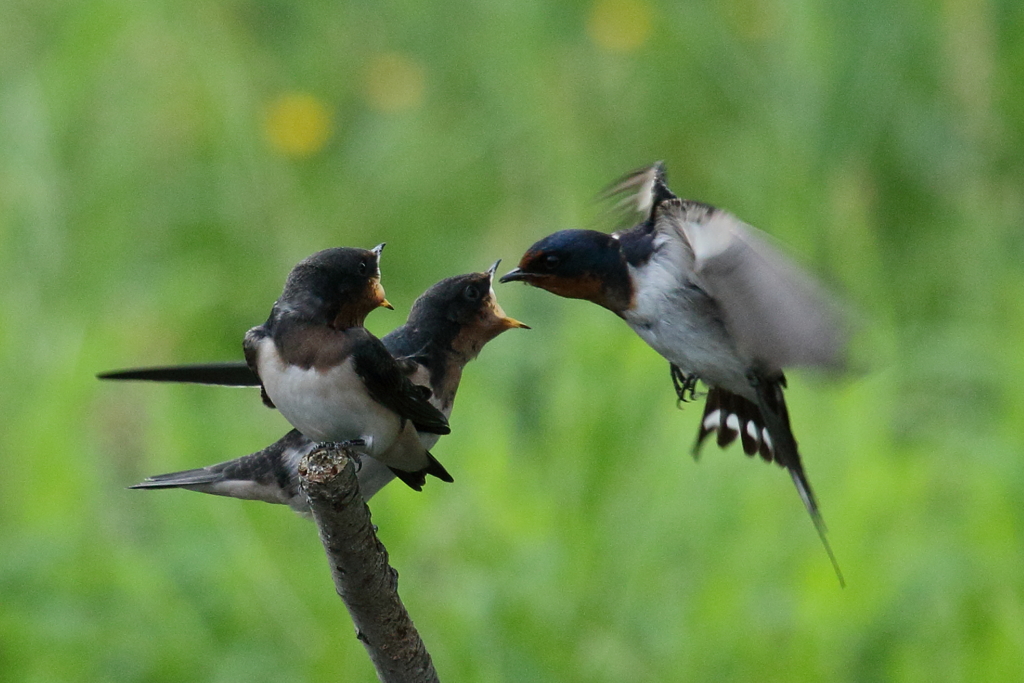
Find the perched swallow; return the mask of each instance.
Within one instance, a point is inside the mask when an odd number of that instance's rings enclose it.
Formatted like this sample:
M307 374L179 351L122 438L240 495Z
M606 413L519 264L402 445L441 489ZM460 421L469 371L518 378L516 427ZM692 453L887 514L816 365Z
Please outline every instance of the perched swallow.
M509 328L528 328L524 324L507 316L497 302L491 286L496 263L487 272L469 274L445 279L431 287L414 303L407 323L382 338L382 342L412 382L429 390L431 403L446 417L450 415L464 366L477 355L486 343ZM298 485L298 462L317 444L294 429L272 445L256 453L205 468L154 476L130 488L183 488L213 494L285 504L302 513L308 513L308 504ZM258 386L259 379L242 362L138 369L104 373L101 378L191 382L196 383ZM396 476L391 469L372 457L360 454L357 473L361 494L366 501ZM418 435L424 449L430 450L440 435L421 430Z
M443 435L450 432L446 417L431 404L421 388L412 384L383 344L362 325L368 312L387 303L379 280L378 257L381 246L372 251L332 249L319 252L299 263L289 274L282 295L273 306L268 321L248 331L242 344L247 364L260 379L265 404L277 408L296 429L315 441L343 443L382 462L413 488L420 489L427 473L450 483L451 476L420 443L417 429Z
M670 363L671 376L680 401L694 398L698 378L710 387L693 455L713 431L720 447L740 438L745 454L776 462L790 473L840 579L842 575L827 540L825 527L793 437L783 393L786 383L782 368L794 366L841 367L849 332L838 307L809 278L770 244L765 236L728 213L705 204L676 197L667 187L662 163L629 175L608 191L641 213L643 219L634 227L611 234L588 230L561 230L530 246L517 267L501 278L501 282L521 281L563 297L589 300L614 312Z

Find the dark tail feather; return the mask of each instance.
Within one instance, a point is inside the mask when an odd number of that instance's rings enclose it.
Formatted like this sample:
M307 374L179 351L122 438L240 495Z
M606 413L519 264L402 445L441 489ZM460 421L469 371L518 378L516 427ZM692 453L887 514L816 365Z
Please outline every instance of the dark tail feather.
M389 467L396 477L415 491L421 491L426 479L424 470L416 472L411 472Z
M827 528L819 511L808 481L802 470L798 472L791 469L790 473L799 494L809 512L823 546L828 556L841 587L845 588L845 580L841 569L827 538Z
M785 378L781 376L776 380L766 380L765 378L752 376L752 382L757 393L758 405L768 433L775 440L771 445L776 461L789 471L800 496L814 524L818 534L833 567L841 587L845 587L845 580L827 537L827 528L821 515L816 498L804 470L792 431L783 393Z
M428 452L427 454L429 462L428 468L425 468L424 472L448 483L452 483L454 480L440 462L438 461Z
M697 438L691 451L693 458L698 461L700 455L700 451L706 438L713 432L714 432L722 425L720 404L721 400L721 392L717 388L711 387L706 397L704 411L702 416Z
M246 387L260 385L259 379L244 362L225 362L218 363L128 369L105 372L97 375L98 379L123 380L139 380L161 382L172 382Z
M313 448L313 443L295 429L263 450L239 458L206 467L152 476L137 484L127 487L133 489L159 489L184 488L205 493L289 505L298 510L299 488L297 465L302 456Z
M144 481L127 487L131 489L155 489L178 488L193 485L218 483L224 479L223 473L214 466L210 467L163 474L147 477Z
M770 441L765 439L763 420L757 406L745 398L712 386L707 395L704 410L696 442L692 450L695 459L699 457L699 451L707 437L713 432L717 432L716 441L720 447L726 447L739 437L745 453L749 456L760 454L764 460L771 462L773 458Z
M716 442L723 447L740 438L744 451L748 456L759 455L766 461L774 461L789 471L800 496L810 516L841 585L845 588L845 580L827 538L827 529L819 510L816 498L806 476L792 431L783 395L784 377L776 380L753 378L758 400L756 404L743 397L716 387L709 390L703 415L693 453L696 458L703 443L712 432L717 432Z
M426 481L426 475L431 475L443 481L450 483L454 481L451 476L439 461L437 461L428 451L427 456L429 461L427 467L415 472L410 472L393 468L389 468L397 477L411 488L417 491L421 491Z

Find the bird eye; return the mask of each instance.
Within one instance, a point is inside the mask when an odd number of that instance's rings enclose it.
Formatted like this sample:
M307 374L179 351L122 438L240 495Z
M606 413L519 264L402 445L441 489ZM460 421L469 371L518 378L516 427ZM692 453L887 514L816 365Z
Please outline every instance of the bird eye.
M548 254L544 256L542 263L545 269L552 270L559 265L561 260L559 256L555 254Z
M478 299L480 295L479 289L474 285L469 285L464 292L465 297L470 301L474 301Z
M366 261L361 261L358 266L358 272L360 276L366 276L368 269L368 265Z

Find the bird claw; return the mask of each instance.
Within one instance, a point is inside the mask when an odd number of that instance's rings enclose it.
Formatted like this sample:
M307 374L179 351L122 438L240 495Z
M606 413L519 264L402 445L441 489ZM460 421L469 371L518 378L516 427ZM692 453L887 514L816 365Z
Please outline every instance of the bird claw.
M314 447L314 450L327 450L332 448L336 448L344 450L351 450L366 446L366 441L363 439L354 439L337 442L317 442Z
M670 373L677 396L680 403L696 400L697 396L696 391L696 386L698 379L697 374L687 374L674 364L670 363Z

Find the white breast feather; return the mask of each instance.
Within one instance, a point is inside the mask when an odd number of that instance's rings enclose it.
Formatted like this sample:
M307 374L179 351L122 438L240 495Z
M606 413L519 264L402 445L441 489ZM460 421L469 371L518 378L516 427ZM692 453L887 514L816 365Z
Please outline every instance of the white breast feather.
M390 448L399 434L400 417L372 399L354 370L351 359L327 372L287 365L281 361L271 340L263 340L259 350L259 374L268 395L282 414L295 428L314 441L326 441L333 442L360 439L367 441L364 451L376 458Z
M654 253L646 263L636 268L629 266L630 276L636 288L634 306L624 313L625 320L639 336L661 355L687 373L695 373L707 383L746 395L750 390L746 375L746 363L737 354L720 322L708 315L704 294L692 286L692 254L678 233L659 232L654 239Z

